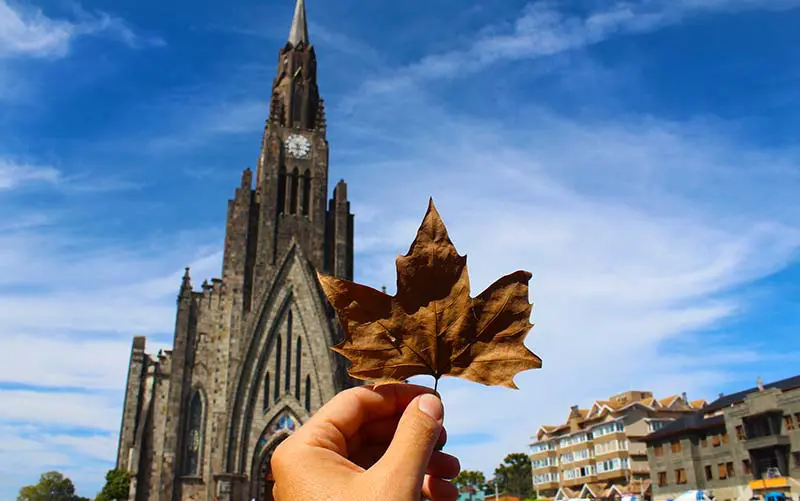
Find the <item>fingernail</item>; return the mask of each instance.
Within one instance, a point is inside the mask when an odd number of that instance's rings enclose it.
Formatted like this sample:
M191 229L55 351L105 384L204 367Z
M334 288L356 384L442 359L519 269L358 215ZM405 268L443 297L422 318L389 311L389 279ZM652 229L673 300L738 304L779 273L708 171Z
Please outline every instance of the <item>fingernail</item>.
M438 421L442 420L444 411L441 400L435 396L430 394L424 394L419 398L418 407L420 411L428 415L435 420Z

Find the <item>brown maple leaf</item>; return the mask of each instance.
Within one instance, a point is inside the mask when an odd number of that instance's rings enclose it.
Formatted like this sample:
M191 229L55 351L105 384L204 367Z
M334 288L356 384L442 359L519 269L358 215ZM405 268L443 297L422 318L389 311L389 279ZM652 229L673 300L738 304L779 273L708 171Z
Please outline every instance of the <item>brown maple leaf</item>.
M458 254L431 199L425 218L408 253L397 258L397 294L393 297L369 287L331 276L318 275L324 292L337 313L345 334L344 341L331 349L352 361L348 373L354 378L382 383L407 380L410 376L426 374L438 379L446 374L486 384L517 388L513 381L514 376L522 371L541 367L541 359L525 347L524 340L532 325L529 320L532 307L528 300L528 283L532 274L521 270L501 278L476 297L471 299L466 257Z

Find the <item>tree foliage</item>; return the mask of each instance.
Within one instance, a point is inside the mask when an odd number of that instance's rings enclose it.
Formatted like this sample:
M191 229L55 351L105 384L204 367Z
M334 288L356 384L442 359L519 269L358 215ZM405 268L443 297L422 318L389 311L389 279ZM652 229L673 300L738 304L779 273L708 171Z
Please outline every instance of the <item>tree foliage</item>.
M483 490L488 494L494 492L496 482L498 492L506 492L524 499L528 498L533 496L532 475L532 468L530 459L525 453L512 453L505 457L503 463L496 468L494 474L494 478L487 483L487 487Z
M470 492L474 493L484 489L485 488L486 480L483 472L470 470L462 470L459 474L452 482L458 487L460 492Z
M61 473L56 471L53 471L42 474L37 484L33 485L25 486L20 489L17 501L88 501L88 499L77 495L72 481Z
M105 485L95 499L95 501L103 501L128 500L130 485L130 474L123 470L113 469L108 471L105 477L106 481Z

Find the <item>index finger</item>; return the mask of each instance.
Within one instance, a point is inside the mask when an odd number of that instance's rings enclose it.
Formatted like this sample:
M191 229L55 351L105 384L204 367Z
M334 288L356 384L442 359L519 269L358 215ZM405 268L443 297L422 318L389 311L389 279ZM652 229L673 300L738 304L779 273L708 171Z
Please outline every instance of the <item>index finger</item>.
M347 455L347 441L353 437L364 424L396 415L401 414L414 398L425 393L434 393L432 388L411 384L390 384L377 387L367 386L353 388L340 393L326 404L306 423L295 434L307 443L332 450L343 455Z

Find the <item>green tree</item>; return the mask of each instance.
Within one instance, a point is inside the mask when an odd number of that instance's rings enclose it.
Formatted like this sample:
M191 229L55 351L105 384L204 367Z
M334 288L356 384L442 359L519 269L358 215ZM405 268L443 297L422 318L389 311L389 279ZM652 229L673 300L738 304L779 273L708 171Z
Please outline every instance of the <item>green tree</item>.
M105 477L106 482L101 491L94 500L97 501L128 500L130 485L130 474L126 471L117 469L113 469L108 471Z
M532 473L532 469L530 459L525 453L512 453L505 457L503 463L495 469L493 483L497 482L498 491L515 495L523 499L533 496ZM492 484L491 489L494 490L494 485Z
M66 477L61 473L56 471L51 471L41 475L39 482L35 485L25 486L20 489L17 501L88 501L88 499L81 497L76 494L74 485L70 479Z
M472 499L472 494L480 490L484 489L486 481L483 473L479 471L464 470L460 472L458 476L452 482L458 487L460 492L465 492L470 493L469 499Z

